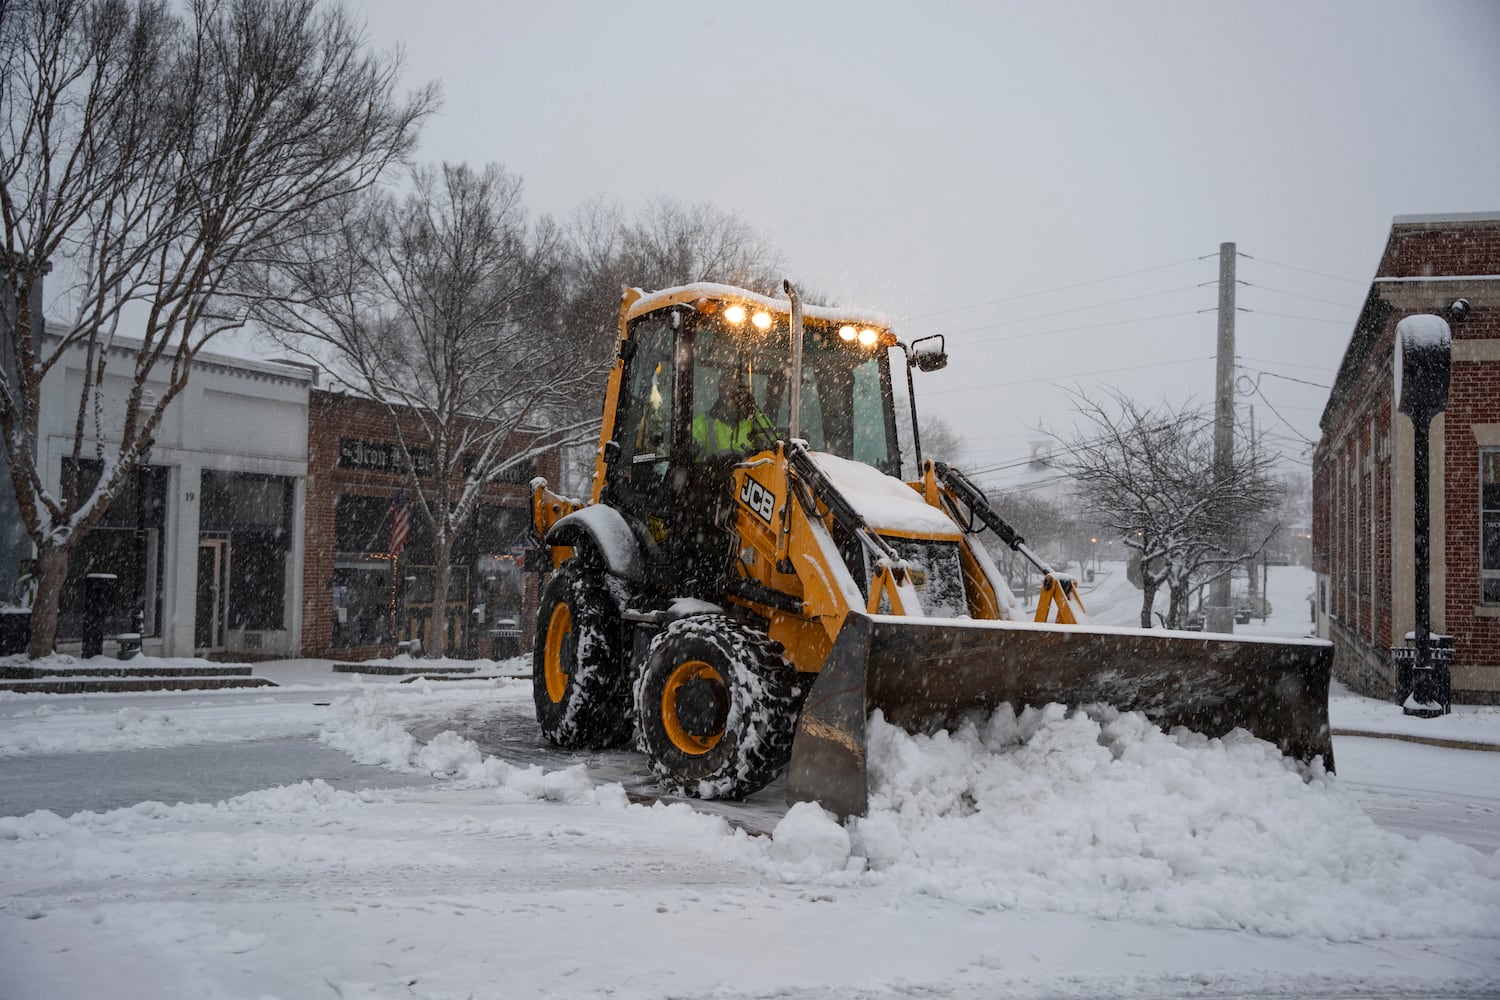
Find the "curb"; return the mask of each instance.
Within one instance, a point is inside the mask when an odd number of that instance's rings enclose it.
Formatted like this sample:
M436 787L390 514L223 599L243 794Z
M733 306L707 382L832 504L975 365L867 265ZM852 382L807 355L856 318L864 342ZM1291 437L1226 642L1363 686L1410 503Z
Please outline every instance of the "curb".
M180 691L279 686L267 678L237 676L233 677L179 677L111 678L91 680L85 678L54 681L22 681L0 682L0 691L25 694L66 694L119 693L153 691Z
M416 674L426 674L474 675L478 668L474 667L410 667L403 665L365 664L357 663L335 662L331 667L334 673L361 674L375 676L404 676Z
M1342 729L1331 729L1331 736L1359 737L1394 740L1444 748L1470 750L1486 752L1500 752L1500 745L1462 740L1395 733Z
M222 677L251 677L253 668L249 666L218 666L206 664L187 667L145 667L84 665L76 667L44 668L0 666L0 681L41 681L98 678L199 678Z

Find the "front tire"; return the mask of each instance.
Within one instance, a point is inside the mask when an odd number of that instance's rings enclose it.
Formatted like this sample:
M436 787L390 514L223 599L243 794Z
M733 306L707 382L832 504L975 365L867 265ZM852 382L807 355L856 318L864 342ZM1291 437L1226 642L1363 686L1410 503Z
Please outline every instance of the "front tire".
M760 631L723 616L705 615L674 621L655 638L635 686L635 703L639 729L638 743L665 790L702 798L740 798L759 790L781 773L789 759L797 712L804 689L795 671L782 659L777 648Z
M619 615L599 573L592 574L569 562L560 567L546 586L541 597L533 658L533 682L536 716L544 737L556 746L572 749L607 749L628 743L633 730L630 686L622 663Z

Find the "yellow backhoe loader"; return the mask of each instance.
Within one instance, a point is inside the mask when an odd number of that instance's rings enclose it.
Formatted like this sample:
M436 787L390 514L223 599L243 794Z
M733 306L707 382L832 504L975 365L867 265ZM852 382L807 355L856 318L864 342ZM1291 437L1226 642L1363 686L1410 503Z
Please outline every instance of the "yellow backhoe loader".
M920 456L920 436L913 432L915 480L902 482L892 370L899 350L910 401L913 370L935 370L947 363L941 336L902 343L878 318L845 309L805 307L789 282L785 300L715 283L624 294L590 496L575 501L533 481L533 523L551 551L555 568L540 602L534 661L534 697L541 732L556 745L578 748L619 746L634 738L665 789L699 797L742 797L787 771L791 800L815 800L842 817L867 809L866 724L873 710L902 727L932 730L977 709L1103 703L1217 737L1239 726L1297 758L1332 760L1327 713L1330 647L1322 642L1088 626L1074 581L1044 565L960 471ZM978 535L987 528L1046 574L1037 612L1027 621Z

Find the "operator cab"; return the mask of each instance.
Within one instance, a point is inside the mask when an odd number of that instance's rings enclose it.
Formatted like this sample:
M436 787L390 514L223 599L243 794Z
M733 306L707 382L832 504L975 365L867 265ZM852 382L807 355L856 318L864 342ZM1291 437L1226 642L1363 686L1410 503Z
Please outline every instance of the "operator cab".
M715 578L733 553L723 534L713 529L715 508L730 501L730 474L735 465L770 451L790 434L791 319L788 302L745 294L717 295L689 286L640 298L631 309L620 353L624 370L606 455L601 498L644 529L649 553L678 582ZM811 306L804 311L799 433L812 449L865 463L885 474L900 476L889 350L895 335L859 316Z

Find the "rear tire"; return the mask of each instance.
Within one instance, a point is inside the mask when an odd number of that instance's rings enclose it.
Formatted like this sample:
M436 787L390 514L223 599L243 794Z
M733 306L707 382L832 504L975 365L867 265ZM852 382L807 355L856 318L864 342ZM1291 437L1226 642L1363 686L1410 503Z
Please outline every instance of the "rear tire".
M789 760L797 713L806 686L762 632L723 616L705 615L674 621L655 638L635 686L635 702L639 728L638 744L666 790L701 798L740 798L759 790L780 774Z
M618 611L605 586L601 574L592 574L570 561L559 568L542 592L533 657L533 683L536 714L543 736L556 746L572 749L605 749L627 744L634 729L630 687L623 665Z

